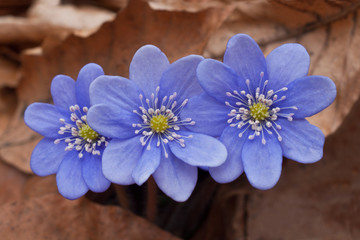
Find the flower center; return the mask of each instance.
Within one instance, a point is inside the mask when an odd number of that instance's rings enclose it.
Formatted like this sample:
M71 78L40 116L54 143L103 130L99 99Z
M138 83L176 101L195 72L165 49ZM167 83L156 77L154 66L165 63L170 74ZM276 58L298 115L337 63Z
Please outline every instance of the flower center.
M143 101L143 95L139 94L140 103L139 110L133 110L134 113L141 117L142 123L133 123L132 126L139 129L135 129L135 134L142 134L140 141L143 146L147 145L146 150L151 150L151 141L157 141L156 147L162 146L164 153L166 159L168 156L165 145L170 141L177 142L180 146L185 147L185 142L184 138L191 138L192 135L187 136L181 135L176 132L180 130L180 126L189 125L193 125L196 123L191 118L181 119L179 118L180 113L187 103L189 99L185 99L179 106L176 100L177 93L175 91L172 95L163 97L163 99L159 101L158 94L161 87L157 86L155 94L151 94L151 99L145 99L145 104Z
M246 80L247 89L239 92L236 89L232 92L226 92L226 96L230 97L231 103L227 100L225 104L232 109L227 116L231 117L226 121L230 124L230 127L236 127L243 130L238 135L240 138L249 128L254 132L247 137L251 140L258 136L261 136L261 140L263 144L266 144L265 133L269 135L276 134L279 141L283 141L279 131L282 127L275 121L280 117L285 118L289 121L292 121L294 113L283 113L282 110L297 110L297 106L281 106L285 103L278 104L279 102L283 102L287 97L282 93L283 96L279 98L277 94L288 90L284 87L276 91L270 90L266 91L266 87L268 83L268 80L263 81L264 73L260 72L260 82L259 86L253 92L250 86L250 79Z
M250 114L255 120L259 120L260 121L264 120L270 116L269 112L268 111L269 107L268 107L264 104L260 102L261 103L256 103L251 106L250 107Z
M86 140L87 139L94 140L98 138L99 136L99 134L92 129L91 129L89 125L85 124L80 128L79 132L79 136L83 137L82 138Z
M168 122L168 118L163 115L156 115L158 116L153 116L150 121L150 126L153 131L157 133L162 133L169 128Z
M54 140L54 144L58 144L62 141L68 144L65 148L65 151L70 151L74 149L79 151L78 157L81 158L83 157L83 151L90 153L94 155L100 155L98 148L102 148L107 146L108 141L105 137L100 135L95 131L91 129L87 122L86 114L88 110L87 106L83 108L81 112L79 105L69 106L70 113L70 123L66 122L63 118L59 119L60 123L65 125L59 128L58 134L63 135L65 137Z

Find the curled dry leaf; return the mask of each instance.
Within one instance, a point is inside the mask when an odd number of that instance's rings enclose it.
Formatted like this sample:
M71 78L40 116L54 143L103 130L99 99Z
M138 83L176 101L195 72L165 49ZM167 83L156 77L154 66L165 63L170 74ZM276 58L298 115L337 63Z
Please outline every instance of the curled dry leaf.
M115 16L113 12L99 8L93 7L77 7L69 5L65 6L60 5L53 1L47 1L37 0L34 3L27 12L27 17L4 16L0 17L0 44L23 45L33 46L41 44L44 39L57 36L61 37L65 34L75 33L81 36L88 36L96 31L104 22L113 20Z
M98 63L103 67L106 74L127 76L129 65L133 55L140 46L147 44L153 44L159 47L172 61L189 54L201 54L211 34L220 26L228 11L219 12L213 9L195 13L154 11L146 3L139 1L131 1L127 8L119 14L113 22L106 23L94 34L87 38L70 36L62 43L53 48L47 48L35 54L24 54L22 58L22 76L20 84L17 90L18 105L9 125L1 135L0 144L0 154L7 162L16 166L26 172L30 171L29 166L30 154L39 137L26 127L22 119L25 107L33 102L50 102L50 82L56 74L66 74L76 79L78 71L84 65L90 62Z
M23 201L17 201L2 206L0 213L0 230L3 239L75 239L79 240L100 239L144 240L156 240L160 239L173 240L179 239L161 230L154 225L145 220L115 206L102 206L91 202L83 198L79 200L70 201L65 199L57 194L49 194L44 196Z
M360 69L360 26L359 12L360 2L355 0L343 1L328 0L310 1L263 0L249 2L245 1L236 3L236 9L219 30L211 38L206 50L206 56L221 59L225 50L226 43L230 37L237 33L245 33L250 35L260 44L266 55L279 45L289 42L297 42L305 46L311 56L310 75L324 75L329 77L336 83L338 92L336 100L329 108L309 120L318 126L328 135L336 130L359 96L360 92L360 82L358 76Z
M184 11L195 12L210 8L212 7L221 8L229 4L229 0L175 0L147 0L152 8L157 9L172 11Z
M35 19L40 22L44 24L69 30L80 36L86 37L95 32L104 22L111 21L115 18L115 14L111 11L96 7L92 6L82 6L78 7L71 4L61 5L59 1L37 0L29 10L28 13L28 18L31 20Z
M63 32L67 30L61 27L54 27L44 22L40 21L36 19L30 19L22 17L5 16L0 18L0 44L8 44L19 45L23 44L32 45L40 44L44 39L47 35L57 34L57 32Z
M117 11L127 6L128 0L61 0L62 4L66 4L83 5L92 5L110 9L114 11Z

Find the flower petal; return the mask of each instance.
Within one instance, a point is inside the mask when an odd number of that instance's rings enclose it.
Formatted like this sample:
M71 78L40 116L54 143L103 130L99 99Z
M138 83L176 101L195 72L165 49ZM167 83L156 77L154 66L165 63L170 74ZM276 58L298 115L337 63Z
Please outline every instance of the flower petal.
M84 195L88 190L87 186L82 175L82 161L86 161L89 159L78 159L78 151L69 151L65 156L59 167L56 177L57 184L60 194L66 198L71 200L76 199Z
M46 137L51 138L57 138L61 135L58 134L60 127L64 125L60 123L59 119L63 117L56 106L50 104L42 103L34 103L28 106L24 114L24 120L27 126L28 126L33 130Z
M228 115L231 109L224 104L219 102L213 98L206 93L204 93L199 96L197 96L190 98L188 104L185 106L180 114L181 119L191 118L195 123L195 125L186 125L186 127L192 131L203 133L212 136L216 137L220 136L222 132L229 124L227 123Z
M54 139L47 138L43 138L36 146L33 151L31 157L30 166L32 171L36 174L40 176L45 176L49 175L54 174L58 171L58 168L66 153L65 148L68 145L63 141L58 144L54 144Z
M135 82L129 80L125 78L117 76L110 76L104 75L97 78L90 86L90 99L91 105L99 104L103 104L112 105L113 108L118 108L130 111L132 112L133 110L138 109L140 102L139 95L141 91Z
M194 166L211 167L215 167L221 165L226 160L227 156L227 151L225 147L221 142L214 138L203 134L183 131L180 131L176 133L184 137L192 135L192 138L183 138L185 141L185 147L180 146L180 144L174 141L169 141L168 145L172 153L178 158L188 164Z
M216 182L223 183L227 183L232 181L239 177L244 171L242 161L242 152L244 143L249 140L247 139L249 130L245 132L241 138L238 135L240 132L238 128L228 126L221 135L220 140L226 147L228 152L228 156L226 160L223 164L218 167L212 168L209 169L210 174Z
M148 150L144 147L141 158L139 160L132 174L132 176L134 180L138 185L142 185L150 176L156 170L160 163L161 155L161 147L157 147L156 144L157 144L157 140L153 139L150 146L151 146L150 150Z
M110 181L105 178L102 171L102 167L101 156L87 153L84 153L88 156L84 161L82 165L82 174L85 181L90 190L94 192L102 192L106 191L109 187L111 183Z
M224 56L224 63L231 67L242 79L249 79L251 88L254 95L256 88L260 86L260 80L268 79L267 74L267 70L265 58L261 50L256 42L249 36L245 34L237 34L231 38L228 42L226 50ZM261 78L260 75L262 71L265 77Z
M158 168L154 173L153 176L158 186L166 195L170 197L176 201L181 202L185 201L189 198L195 187L197 180L197 167L191 166L176 158L171 152L172 151L167 150L169 154L168 158L163 157Z
M311 124L306 120L296 120L296 119L291 122L285 119L279 119L275 122L283 127L279 132L283 140L280 142L284 156L295 161L303 163L313 163L321 159L323 155L323 149L325 137L321 130L315 126Z
M78 102L76 101L75 88L75 81L71 78L69 76L63 75L58 75L52 80L51 87L51 94L55 105L60 108L68 110L70 106L74 105Z
M159 86L161 77L164 71L168 68L170 64L165 54L158 48L152 45L146 45L137 50L131 62L130 67L130 79L136 82L136 84L145 92L145 97L150 98L151 94L155 92L156 87Z
M98 77L105 74L102 68L98 65L94 63L90 63L86 65L80 70L80 71L77 78L76 85L76 92L77 102L78 104L81 108L85 106L90 108L89 88L91 83Z
M293 81L287 85L288 90L283 94L286 96L286 100L282 101L278 104L280 108L287 107L296 106L298 110L292 110L289 112L295 113L294 118L302 118L309 117L321 111L330 105L334 100L336 96L336 87L333 81L327 77L321 76L309 76L297 79ZM287 111L281 111L282 113Z
M267 88L269 90L271 89L275 91L285 86L294 80L302 77L306 76L308 73L310 62L310 57L306 50L302 45L294 43L288 43L281 46L275 49L266 57L266 61L268 73L269 81Z
M229 101L230 97L226 95L227 91L232 93L235 90L239 91L243 90L247 90L247 86L245 84L245 80L239 77L237 73L232 69L228 66L216 60L210 59L204 59L199 65L197 69L197 76L200 84L203 89L212 97L213 97L221 103L225 103L225 101Z
M113 108L112 105L99 104L91 107L90 108L87 115L87 121L90 127L97 132L106 137L113 138L122 139L126 139L135 136L135 130L132 126L133 123L140 123L141 118L134 113L129 111L118 108Z
M176 92L177 94L176 101L180 104L186 99L190 98L190 97L199 95L203 91L201 87L198 82L196 75L196 70L198 65L203 58L203 57L196 55L189 55L178 60L170 65L164 72L160 81L160 93L159 91L160 101L164 96L168 96Z
M102 167L104 175L108 180L117 184L125 185L129 185L135 183L132 177L132 173L141 157L142 153L144 147L141 145L139 136L128 139L122 140L114 139L110 141L108 145L105 149L103 154L102 163Z
M281 173L282 165L282 151L279 143L276 137L271 135L265 139L267 140L266 144L262 144L259 136L253 140L247 140L243 146L242 155L243 164L245 173L251 185L256 188L264 190L272 188L278 181L280 177Z

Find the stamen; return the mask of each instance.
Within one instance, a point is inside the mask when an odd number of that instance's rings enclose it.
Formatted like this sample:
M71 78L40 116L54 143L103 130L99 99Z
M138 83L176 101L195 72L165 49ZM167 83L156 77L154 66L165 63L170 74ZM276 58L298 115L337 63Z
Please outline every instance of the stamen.
M282 141L282 138L277 130L281 130L281 126L275 122L279 117L286 118L289 122L293 121L294 113L283 113L282 111L287 109L298 110L297 106L281 107L276 106L271 108L274 104L286 100L286 96L282 94L280 99L276 93L288 91L288 87L283 87L275 91L271 89L265 89L268 85L269 80L263 81L265 76L264 72L259 72L260 80L258 85L253 93L250 84L250 79L246 79L245 81L247 89L236 90L236 89L225 93L227 97L229 97L231 101L225 101L225 105L230 108L227 121L230 127L236 127L243 130L237 135L241 138L246 131L251 130L252 132L248 137L249 140L253 140L256 136L261 136L261 140L262 144L266 144L265 132L270 135L276 133L278 141Z
M143 124L132 123L132 127L137 128L134 133L143 135L140 139L141 144L146 147L147 150L151 149L150 144L152 138L156 135L157 142L156 145L158 147L162 146L164 150L164 154L167 159L168 155L164 145L170 141L174 141L180 144L180 146L185 147L184 139L190 136L182 136L174 132L180 130L182 126L189 125L193 125L196 123L190 118L180 119L180 113L189 100L186 99L179 105L176 100L177 93L175 92L169 96L164 96L159 107L158 104L158 93L161 87L156 87L155 93L151 94L151 102L149 99L145 99L147 106L146 108L142 103L139 107L143 114L139 114L135 109L133 112L141 117ZM140 100L142 100L142 96L141 94Z
M84 154L83 153L84 151L94 155L100 155L100 151L95 148L102 147L102 142L106 148L107 142L106 138L100 135L90 128L87 122L87 118L86 114L82 114L88 112L88 107L84 106L81 110L79 105L74 105L69 107L71 113L69 117L72 123L68 123L62 118L58 119L64 126L60 126L58 133L65 136L65 137L54 140L54 144L59 144L62 140L67 144L64 150L67 151L75 150L79 151L78 156L79 158L83 158Z

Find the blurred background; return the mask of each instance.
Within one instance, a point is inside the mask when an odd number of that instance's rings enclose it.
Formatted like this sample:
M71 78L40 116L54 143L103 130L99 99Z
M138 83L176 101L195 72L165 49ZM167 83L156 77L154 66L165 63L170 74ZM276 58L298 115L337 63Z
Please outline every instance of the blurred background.
M171 239L212 240L224 239L265 240L341 240L360 239L360 79L360 0L147 0L0 0L0 232L3 239ZM68 75L76 79L79 69L88 62L95 62L102 66L106 74L128 76L129 64L136 50L144 44L156 44L173 61L189 54L198 54L221 60L228 40L237 33L247 33L256 40L266 55L279 45L290 42L296 42L305 46L311 56L310 75L326 75L336 83L338 93L335 102L327 109L309 120L322 129L326 136L324 158L316 164L304 165L288 160L284 161L283 171L279 182L272 190L260 191L252 188L244 176L231 183L220 185L211 180L206 172L200 172L199 182L191 198L185 203L176 203L159 193L159 211L154 224L143 218L145 196L141 187L129 186L125 190L130 199L132 212L122 209L117 202L113 188L102 194L89 194L81 199L70 201L58 195L54 176L38 177L32 174L29 165L32 150L41 137L27 128L23 121L23 112L31 102L51 102L50 85L52 78L58 74Z

